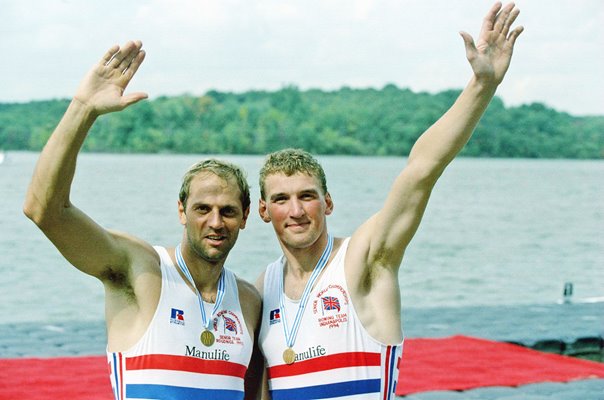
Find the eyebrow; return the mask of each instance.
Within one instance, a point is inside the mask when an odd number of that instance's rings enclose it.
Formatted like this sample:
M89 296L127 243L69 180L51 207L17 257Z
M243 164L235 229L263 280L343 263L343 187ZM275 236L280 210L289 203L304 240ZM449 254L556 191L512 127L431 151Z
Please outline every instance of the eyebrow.
M270 196L270 200L272 201L280 197L287 196L289 196L284 193L276 193Z
M309 194L318 195L319 191L317 189L313 188L309 188L307 189L303 189L296 193L301 194ZM291 196L287 193L283 192L279 192L274 194L270 196L269 200L273 201L277 198L285 196L286 197L287 197Z
M191 205L192 208L199 207L204 207L213 208L212 204L201 201L197 202L192 202ZM232 203L227 203L222 205L218 205L218 208L221 210L225 209L230 208L236 209L239 208L239 205Z

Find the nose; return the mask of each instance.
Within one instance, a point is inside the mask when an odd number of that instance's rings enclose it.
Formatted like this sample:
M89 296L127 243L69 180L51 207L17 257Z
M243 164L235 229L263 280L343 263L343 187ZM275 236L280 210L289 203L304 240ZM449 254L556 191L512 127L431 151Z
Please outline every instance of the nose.
M296 198L292 198L290 204L290 214L292 218L299 218L303 216L304 216L305 212L302 202L298 199Z
M224 223L223 218L219 210L212 210L208 218L208 222L209 226L213 229L219 229L223 227Z

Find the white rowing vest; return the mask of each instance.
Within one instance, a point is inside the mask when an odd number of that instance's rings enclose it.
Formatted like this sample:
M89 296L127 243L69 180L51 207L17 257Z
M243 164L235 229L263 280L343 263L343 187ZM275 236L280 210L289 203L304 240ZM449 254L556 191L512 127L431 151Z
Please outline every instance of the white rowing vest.
M110 377L115 399L210 399L239 400L244 398L244 377L252 354L253 340L247 329L240 306L236 276L225 268L225 292L221 306L213 318L211 329L216 339L212 346L207 347L199 341L202 330L201 313L197 297L182 278L164 247L154 247L161 260L162 287L158 306L147 330L139 342L127 351L107 353L110 370ZM214 304L206 304L206 315L210 316Z
M346 282L344 268L344 260L349 241L349 237L344 242L311 292L293 348L296 354L296 361L288 366L283 359L283 351L287 348L283 326L283 318L279 300L280 284L283 274L285 256L267 267L264 284L262 324L258 343L266 359L268 370L269 388L273 400L345 399L384 400L395 399L394 393L398 376L398 367L402 352L402 345L385 345L372 338L363 327L352 304ZM299 302L285 298L285 303L288 327L292 327Z

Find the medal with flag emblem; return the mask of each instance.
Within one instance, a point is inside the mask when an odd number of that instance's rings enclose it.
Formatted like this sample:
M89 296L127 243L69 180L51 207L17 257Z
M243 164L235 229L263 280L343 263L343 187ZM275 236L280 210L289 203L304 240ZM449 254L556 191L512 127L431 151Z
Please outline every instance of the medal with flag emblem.
M280 285L280 289L279 296L283 323L282 324L287 347L283 353L283 360L286 364L290 365L294 363L296 358L296 354L293 348L301 322L304 311L310 297L310 293L320 274L327 264L333 248L333 236L328 234L328 242L308 281L305 286L292 327L290 332L286 317L286 310L284 298L284 284L283 267L281 268ZM283 258L283 265L285 262L285 258Z

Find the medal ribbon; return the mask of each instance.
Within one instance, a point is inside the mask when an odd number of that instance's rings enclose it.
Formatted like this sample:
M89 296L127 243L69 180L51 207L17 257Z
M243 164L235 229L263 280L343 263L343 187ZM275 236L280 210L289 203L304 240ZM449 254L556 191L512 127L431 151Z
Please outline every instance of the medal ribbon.
M224 268L220 276L218 284L216 301L210 318L207 317L203 304L203 300L196 286L184 259L181 252L181 245L179 244L176 248L175 253L178 266L192 286L197 296L201 312L202 324L205 329L209 330L210 325L212 318L217 311L221 304L224 296L225 276Z
M311 291L320 274L327 264L333 248L333 236L328 234L328 242L308 281L305 286L298 308L291 331L289 329L287 325L286 311L284 297L284 283L283 268L281 268L280 290L279 294L281 311L283 322L283 328L287 347L292 348L295 342L301 322L303 313L309 299Z

